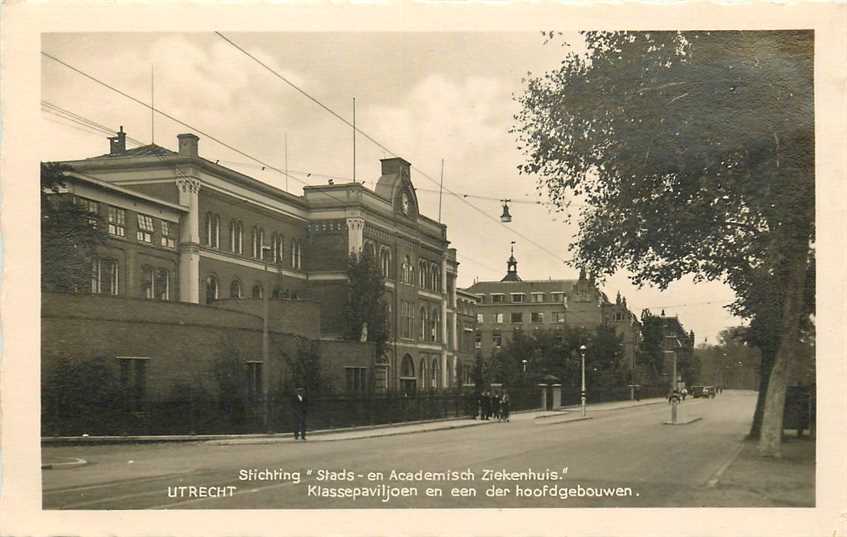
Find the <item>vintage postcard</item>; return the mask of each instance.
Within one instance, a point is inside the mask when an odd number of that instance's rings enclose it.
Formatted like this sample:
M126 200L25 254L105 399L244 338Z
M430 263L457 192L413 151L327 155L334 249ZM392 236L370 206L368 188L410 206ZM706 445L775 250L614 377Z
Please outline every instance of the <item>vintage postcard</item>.
M844 269L845 15L844 5L400 4L369 5L128 5L109 8L68 4L6 6L3 39L3 325L0 535L243 535L845 535L843 434Z

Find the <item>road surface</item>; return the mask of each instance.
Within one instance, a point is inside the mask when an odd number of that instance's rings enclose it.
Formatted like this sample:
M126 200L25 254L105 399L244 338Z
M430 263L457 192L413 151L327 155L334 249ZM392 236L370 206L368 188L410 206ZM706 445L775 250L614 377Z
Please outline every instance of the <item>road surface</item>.
M750 426L755 403L754 392L726 392L711 400L689 400L682 404L683 415L702 417L701 421L675 427L663 424L670 414L669 405L662 404L618 410L590 411L591 420L563 423L556 419L533 419L532 415L516 415L511 423L494 423L461 429L342 441L322 441L319 435L299 444L292 441L258 444L230 444L199 442L173 444L43 447L45 459L82 458L89 464L43 471L44 509L131 509L324 508L617 507L642 507L701 506L707 484L731 461ZM255 474L268 479L241 479ZM419 471L436 473L432 475L415 475Z

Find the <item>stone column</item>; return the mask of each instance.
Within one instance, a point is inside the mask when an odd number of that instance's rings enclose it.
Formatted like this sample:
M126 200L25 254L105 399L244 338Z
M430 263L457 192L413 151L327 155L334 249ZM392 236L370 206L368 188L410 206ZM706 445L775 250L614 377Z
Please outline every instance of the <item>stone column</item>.
M561 395L562 395L561 384L552 384L553 409L557 409L562 406L562 402Z
M538 386L540 390L540 398L541 410L543 411L547 409L547 384L540 383L536 386Z
M356 216L346 218L348 234L348 252L358 255L361 253L363 246L363 240L364 218Z
M197 304L200 302L199 277L199 196L200 182L193 178L184 177L177 180L176 184L179 191L179 204L189 209L188 214L182 216L180 228L179 253L179 287L180 301Z

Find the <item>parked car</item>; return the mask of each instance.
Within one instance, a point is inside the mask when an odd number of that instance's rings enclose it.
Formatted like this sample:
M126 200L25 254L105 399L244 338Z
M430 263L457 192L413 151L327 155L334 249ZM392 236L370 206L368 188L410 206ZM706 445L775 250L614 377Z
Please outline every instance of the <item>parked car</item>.
M716 394L716 390L714 386L704 386L703 389L703 397L714 398Z
M701 385L695 385L690 387L689 394L694 398L704 397L704 389L705 387Z

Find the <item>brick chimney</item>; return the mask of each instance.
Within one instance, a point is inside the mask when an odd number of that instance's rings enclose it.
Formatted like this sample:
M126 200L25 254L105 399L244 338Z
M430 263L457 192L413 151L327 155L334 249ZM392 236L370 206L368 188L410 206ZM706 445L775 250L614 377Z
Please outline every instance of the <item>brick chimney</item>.
M123 129L121 125L119 130L114 137L109 137L110 145L110 155L118 155L122 154L126 152L126 134Z
M194 158L198 158L198 144L199 138L193 134L187 133L178 135L178 151L180 156Z
M407 176L409 175L410 167L410 163L399 157L395 157L391 158L381 159L381 165L382 175L402 174L404 170Z

